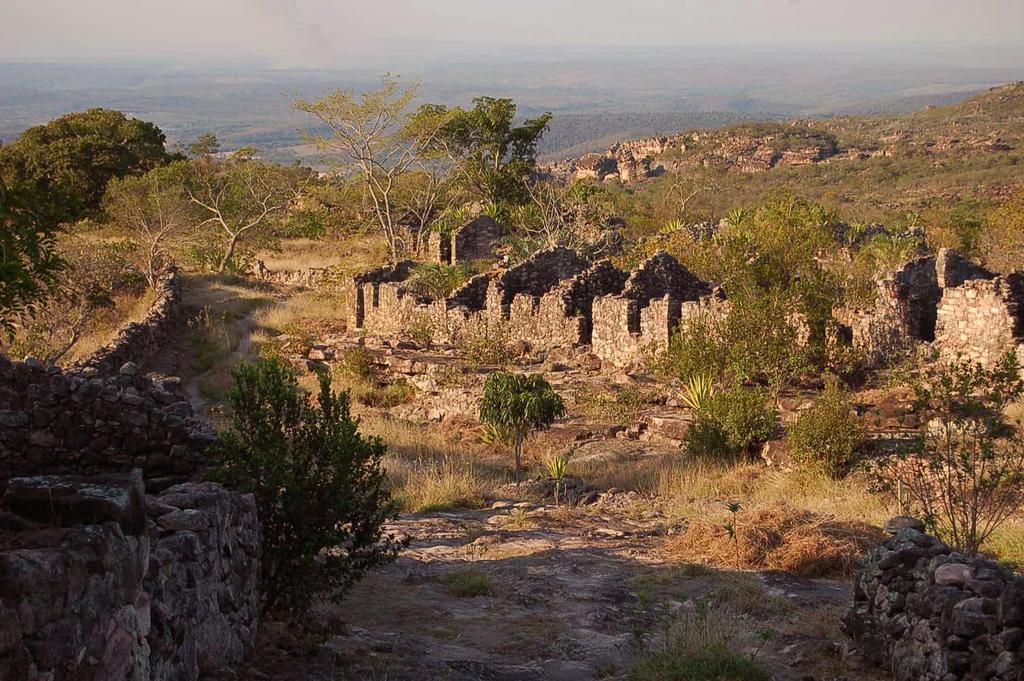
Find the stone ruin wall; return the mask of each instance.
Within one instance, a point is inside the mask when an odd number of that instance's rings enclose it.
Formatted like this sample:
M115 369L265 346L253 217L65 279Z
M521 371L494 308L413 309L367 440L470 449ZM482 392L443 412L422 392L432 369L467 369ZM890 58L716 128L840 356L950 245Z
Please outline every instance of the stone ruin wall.
M1021 316L1024 311L1024 274L1013 273L1004 277L969 281L958 287L946 289L937 309L936 345L943 359L953 360L959 357L989 366L994 365L1010 350L1019 353L1024 344L1024 331Z
M891 520L887 529L894 535L869 551L856 577L853 604L843 618L843 628L852 639L853 651L865 662L888 669L896 681L1022 681L1024 673L1024 578L990 560L965 558L934 537L922 533L923 526L909 518Z
M177 270L171 270L158 281L157 288L157 297L144 318L138 322L132 322L121 328L113 340L100 348L87 358L73 365L72 370L79 372L95 372L101 374L110 374L115 372L126 363L142 364L164 345L171 325L179 319L182 310L181 301L181 277Z
M143 322L126 326L115 341L84 362L64 370L34 361L14 362L0 356L0 678L33 681L195 681L241 660L254 647L259 608L260 530L254 500L213 484L188 482L200 473L211 434L209 426L195 418L178 379L145 376L131 360L142 361L160 345L179 312L179 278L173 272L162 281L162 293Z
M136 365L128 363L115 375L102 377L79 374L34 362L11 362L0 355L0 482L15 475L35 475L51 473L126 473L139 467L154 484L185 480L197 471L201 463L201 451L211 439L208 426L192 418L192 409L177 379L152 378L141 373Z
M874 363L883 363L910 352L923 344L929 344L944 361L961 357L991 365L1008 352L1023 354L1021 347L1024 342L1024 325L1020 322L1024 297L1024 275L1016 273L998 276L963 258L950 249L941 249L936 255L919 258L909 262L891 276L878 282L877 295L873 306L864 310L834 310L836 319L847 327L853 347L863 349Z
M0 512L0 678L33 681L195 681L243 660L253 650L259 610L260 530L253 497L233 494L212 483L185 483L146 497L140 471L131 475L22 477L8 481Z
M509 228L484 214L475 218L447 236L433 231L427 238L427 258L428 262L452 265L492 259L496 256L496 248L509 233Z
M477 275L444 301L417 296L403 286L410 267L384 268L357 277L354 316L366 332L391 338L406 335L412 327L429 325L434 343L453 345L468 337L484 337L488 334L503 334L508 340L528 342L535 349L592 345L595 355L619 367L642 358L646 350L664 348L680 321L710 309L721 310L712 301L710 285L697 279L667 253L657 253L630 274L618 269L605 259L592 265L569 249L559 247L539 251L526 261L503 272Z

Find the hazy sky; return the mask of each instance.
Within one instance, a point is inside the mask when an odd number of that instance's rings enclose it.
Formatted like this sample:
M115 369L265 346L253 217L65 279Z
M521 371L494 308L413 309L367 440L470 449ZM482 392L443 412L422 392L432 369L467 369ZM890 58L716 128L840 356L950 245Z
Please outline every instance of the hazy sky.
M1024 0L359 0L0 0L0 60L136 59L149 57L161 59L258 58L280 66L365 66L371 61L386 65L386 55L396 53L407 58L467 58L479 50L509 54L554 53L556 45L626 48L652 46L759 45L911 44L920 43L1021 45L1024 41Z

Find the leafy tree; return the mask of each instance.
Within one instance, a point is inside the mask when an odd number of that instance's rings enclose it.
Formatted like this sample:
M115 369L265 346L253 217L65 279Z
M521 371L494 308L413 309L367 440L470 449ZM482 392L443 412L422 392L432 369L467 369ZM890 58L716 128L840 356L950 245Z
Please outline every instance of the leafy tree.
M160 275L174 261L174 251L192 225L192 209L185 186L188 175L188 164L182 161L154 169L144 175L113 179L108 186L103 203L105 211L112 221L129 234L138 247L133 252L134 259L151 287L155 287Z
M221 150L221 145L215 134L211 133L204 133L188 146L188 150L190 157L198 159L211 159Z
M437 106L421 109L417 115L445 121L440 133L431 138L429 146L442 150L454 164L464 182L486 201L496 204L522 204L530 200L525 190L525 182L535 167L536 147L547 129L552 116L549 112L515 125L517 108L510 98L477 97L471 109L453 108L449 110Z
M515 479L518 485L520 478L521 456L523 443L533 431L546 429L557 419L565 415L566 410L562 399L540 374L527 375L514 372L498 371L489 375L484 385L483 397L480 408L480 417L482 422L504 431L510 435L515 457Z
M57 252L57 236L59 232L59 219L48 211L50 203L42 199L41 192L28 183L7 184L0 176L0 329L9 334L13 332L15 320L32 314L38 301L43 298L54 283L64 264Z
M915 411L930 419L913 445L878 467L876 471L885 486L899 494L901 502L923 516L927 525L952 547L968 556L975 556L991 533L1018 511L1024 500L1024 439L1019 422L1010 423L1005 410L1024 394L1024 386L1017 361L1011 352L991 369L969 361L956 361L932 367L927 376L915 386Z
M186 192L201 221L197 227L211 226L221 233L224 246L217 267L217 272L224 272L231 264L241 241L259 236L267 237L274 223L284 218L289 205L297 196L310 172L300 168L288 168L255 160L251 157L254 150L241 149L225 162L202 160L191 162Z
M430 176L434 169L422 162L448 117L441 108L425 109L413 119L409 109L417 93L417 86L402 87L397 78L385 75L380 89L358 95L351 91L337 91L316 100L297 100L295 107L316 117L330 130L330 135L310 134L309 141L324 151L339 155L345 165L357 169L370 201L374 220L386 242L392 261L397 261L403 246L401 219L411 202L423 212L422 203L427 203L427 215L433 207L433 200L412 192L413 198L401 196L403 176L414 171ZM435 181L423 183L421 189L432 194L440 190Z
M155 124L130 118L121 112L97 108L60 117L46 124L29 128L14 142L0 148L0 174L34 183L45 191L60 189L63 193L62 200L67 202L70 218L76 218L98 207L110 178L142 174L173 159L165 149L165 135Z
M370 569L394 558L398 547L392 536L384 534L383 525L394 514L381 463L387 449L379 439L362 437L350 412L348 394L332 391L329 377L322 373L315 404L299 388L294 371L275 359L237 367L228 400L233 412L231 429L220 434L211 452L221 463L219 477L234 488L255 495L263 533L262 599L264 612L305 617L314 598L339 598Z

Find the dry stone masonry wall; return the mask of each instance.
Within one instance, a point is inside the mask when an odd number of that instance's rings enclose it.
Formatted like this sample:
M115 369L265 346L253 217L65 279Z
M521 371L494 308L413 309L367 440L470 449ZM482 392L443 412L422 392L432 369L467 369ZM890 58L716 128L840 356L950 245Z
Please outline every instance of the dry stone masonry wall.
M210 439L209 427L193 418L191 408L177 379L155 379L141 373L135 364L125 364L116 375L103 377L73 373L34 362L11 362L0 355L0 481L15 475L33 475L47 473L126 473L139 467L154 484L167 483L187 478L196 471L201 462L201 453Z
M530 258L508 270L477 275L446 299L436 300L413 294L402 285L410 272L406 263L357 276L354 317L357 327L376 335L396 337L421 324L429 327L434 343L456 344L466 337L500 332L509 340L526 342L535 349L592 345L597 356L619 366L639 359L647 347L665 347L673 330L683 317L710 306L712 290L666 253L658 253L631 273L617 269L607 259L591 264L568 248L556 247L539 251Z
M110 374L116 372L123 365L130 362L141 365L157 350L164 345L171 325L178 319L181 313L181 279L177 270L171 270L159 280L157 287L157 297L142 321L130 323L123 327L112 341L97 350L89 357L70 368L77 372L94 372L98 374Z
M964 558L934 537L922 533L922 526L911 519L902 518L891 520L887 528L894 536L870 550L856 578L853 605L843 618L843 624L859 656L871 664L888 667L896 681L1021 681L1024 677L1024 578L988 560Z
M872 307L864 310L835 310L835 317L846 326L853 346L864 350L873 361L881 363L907 353L923 343L930 343L943 359L965 358L991 365L1008 352L1023 354L1024 332L1021 317L1024 298L1024 275L1014 273L999 277L948 249L942 249L936 255L918 258L907 263L891 276L878 282L877 296Z
M253 497L234 494L212 483L185 483L147 499L140 472L127 476L46 476L15 478L7 482L0 506L0 679L33 681L195 681L243 659L253 648L257 623L260 532Z

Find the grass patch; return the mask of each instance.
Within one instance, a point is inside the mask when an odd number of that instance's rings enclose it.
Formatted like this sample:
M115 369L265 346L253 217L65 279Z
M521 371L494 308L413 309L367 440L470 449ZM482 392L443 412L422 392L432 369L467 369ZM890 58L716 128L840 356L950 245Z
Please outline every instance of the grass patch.
M460 598L472 598L492 595L495 591L493 582L488 574L482 571L469 569L446 573L441 580L446 586L451 595Z
M664 649L647 654L627 675L628 681L771 681L772 677L757 661L755 657L741 651L738 647L742 633L736 624L737 615L726 608L714 607L699 602L694 610L682 614L669 630Z

